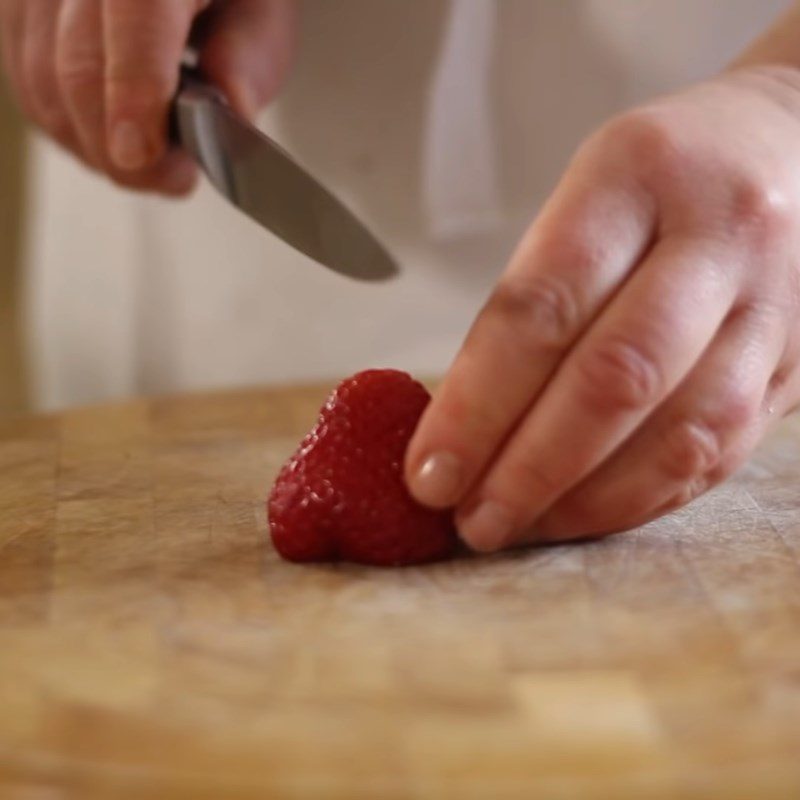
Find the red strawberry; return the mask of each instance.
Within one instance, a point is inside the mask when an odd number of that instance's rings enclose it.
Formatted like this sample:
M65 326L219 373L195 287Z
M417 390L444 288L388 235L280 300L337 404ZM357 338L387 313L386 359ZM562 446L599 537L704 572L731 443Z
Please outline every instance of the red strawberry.
M293 562L346 560L380 566L412 565L445 558L453 553L457 541L450 513L427 510L412 500L401 477L405 449L430 398L425 388L405 373L394 370L368 370L342 382L322 408L318 422L280 472L268 500L269 525L273 542L280 555Z

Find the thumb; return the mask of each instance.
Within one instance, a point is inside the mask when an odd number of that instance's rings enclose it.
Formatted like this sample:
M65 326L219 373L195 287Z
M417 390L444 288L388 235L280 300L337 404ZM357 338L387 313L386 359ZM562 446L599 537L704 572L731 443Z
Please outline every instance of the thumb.
M297 0L230 0L212 6L202 20L202 28L199 33L200 67L206 76L220 88L237 111L252 119L278 92L289 70L295 48L297 21Z

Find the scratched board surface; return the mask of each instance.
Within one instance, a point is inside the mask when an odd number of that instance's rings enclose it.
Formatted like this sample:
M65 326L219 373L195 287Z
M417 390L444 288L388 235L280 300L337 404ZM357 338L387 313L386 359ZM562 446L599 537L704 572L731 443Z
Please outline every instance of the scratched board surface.
M295 566L281 562L268 544L263 500L273 476L314 417L325 387L141 401L7 423L0 437L0 798L54 798L648 798L653 797L800 798L800 424L789 420L736 479L682 512L633 533L586 545L557 547L392 572L344 566Z

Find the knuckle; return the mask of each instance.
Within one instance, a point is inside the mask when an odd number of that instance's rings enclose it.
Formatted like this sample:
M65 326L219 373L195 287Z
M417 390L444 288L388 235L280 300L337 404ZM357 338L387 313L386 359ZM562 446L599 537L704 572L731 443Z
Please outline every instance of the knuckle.
M663 442L662 470L670 479L678 481L688 481L699 475L704 475L718 465L721 458L721 442L719 434L706 423L698 420L685 420L667 430Z
M614 146L623 148L634 164L645 165L649 173L660 178L673 178L685 169L685 147L683 141L684 137L673 122L660 111L653 108L642 108L619 116L607 124L603 132L603 138Z
M438 431L440 436L443 432L463 431L465 436L485 438L487 432L496 430L500 416L497 404L476 399L475 394L464 388L463 373L464 354L459 354L450 375L439 387L433 400L426 410L423 423L418 427L407 453L407 458L412 459L420 452L419 437L423 427L428 431Z
M759 334L773 333L785 329L786 320L795 316L797 307L790 287L788 291L780 291L785 287L778 285L770 295L741 302L734 307L729 314L729 319L748 327L750 331Z
M654 404L663 395L665 382L656 359L650 355L638 344L622 338L611 338L594 347L576 364L579 374L579 388L587 405L598 411L612 413L642 410Z
M541 238L541 250L538 260L551 265L555 265L560 275L562 270L568 270L573 279L579 280L597 273L608 259L609 249L603 237L584 234L575 235L575 219L563 218L548 226ZM546 276L550 281L558 280L557 275ZM563 285L563 278L558 282Z
M790 201L787 193L783 191L782 187L760 175L744 175L736 178L733 183L727 215L728 226L735 231L746 231L759 241L770 240L787 235L795 223L797 210Z
M756 419L761 405L760 400L756 395L741 388L736 387L728 389L715 413L715 423L718 429L726 430L732 433L740 432L748 429Z
M529 280L505 280L498 285L487 305L487 313L500 319L505 327L510 328L518 343L533 350L566 347L572 340L579 329L579 315L578 304L572 289L561 279L549 276L542 276Z
M794 375L794 369L788 364L781 364L775 370L769 380L766 393L765 402L768 406L785 393Z
M761 403L758 395L739 387L731 387L719 401L713 411L700 418L696 417L682 420L667 430L662 442L663 450L662 469L671 478L681 482L701 477L715 483L729 475L742 458L741 452L750 439L754 424L758 418Z

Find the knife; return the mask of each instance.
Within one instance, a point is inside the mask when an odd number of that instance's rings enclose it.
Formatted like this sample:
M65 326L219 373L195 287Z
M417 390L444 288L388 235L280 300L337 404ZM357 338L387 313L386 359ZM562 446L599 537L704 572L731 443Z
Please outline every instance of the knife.
M236 207L296 249L320 264L347 276L362 280L383 280L395 275L399 271L391 256L379 241L346 206L288 155L280 146L233 111L220 91L202 79L194 69L183 67L180 87L173 104L171 124L173 141L191 154L217 189Z

